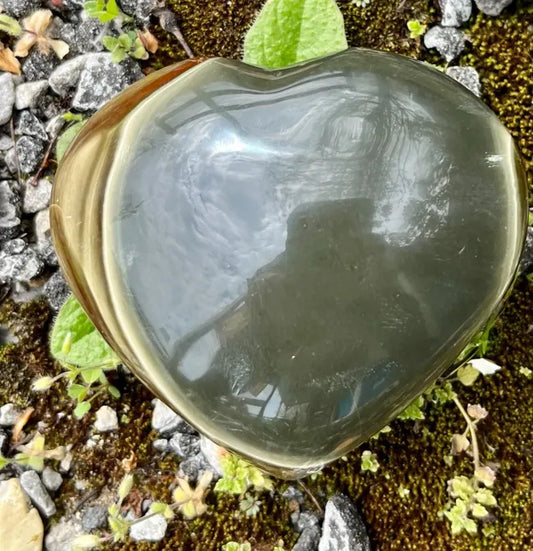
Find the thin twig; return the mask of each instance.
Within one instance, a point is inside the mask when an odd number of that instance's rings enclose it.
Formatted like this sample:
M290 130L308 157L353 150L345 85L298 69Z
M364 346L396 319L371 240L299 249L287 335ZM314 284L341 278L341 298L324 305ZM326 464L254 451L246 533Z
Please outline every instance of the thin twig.
M475 424L470 417L457 397L458 396L454 396L453 400L463 416L467 424L468 429L470 433L472 444L472 449L474 466L476 472L481 466L480 461L479 449Z
M302 480L298 480L298 484L300 485L311 500L317 509L320 513L321 515L325 514L323 509L316 498L307 486Z
M11 118L10 123L10 129L11 137L14 146L15 162L17 173L17 181L19 185L20 187L22 182L21 176L21 173L19 159L16 144L17 146L15 135L14 126L14 122L13 118Z
M35 187L41 174L44 169L48 164L49 158L53 147L60 134L60 129L53 137L50 142L40 166L36 174L29 180L29 184Z

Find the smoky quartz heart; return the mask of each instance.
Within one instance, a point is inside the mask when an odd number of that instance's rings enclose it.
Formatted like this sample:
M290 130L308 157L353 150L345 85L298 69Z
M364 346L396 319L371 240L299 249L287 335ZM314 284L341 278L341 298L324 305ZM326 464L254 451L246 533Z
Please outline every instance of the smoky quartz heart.
M192 61L156 72L118 96L93 117L71 147L59 169L53 191L52 230L60 261L72 288L98 329L137 376L196 428L220 444L285 475L304 473L344 454L383 427L443 372L502 304L516 271L526 226L526 189L524 173L512 139L492 111L461 85L425 64L381 52L354 49L283 70L268 71L227 59Z

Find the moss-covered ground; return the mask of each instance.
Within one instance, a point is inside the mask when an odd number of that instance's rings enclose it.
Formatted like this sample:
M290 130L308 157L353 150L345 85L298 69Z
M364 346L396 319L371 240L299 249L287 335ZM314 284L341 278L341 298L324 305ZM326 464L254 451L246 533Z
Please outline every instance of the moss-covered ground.
M424 422L394 422L392 431L366 446L377 454L381 466L376 474L360 472L360 452L355 452L330 466L308 485L321 502L335 492L345 492L361 509L375 550L523 551L533 548L533 382L518 371L521 366L533 368L533 286L524 278L520 279L492 333L489 356L503 367L500 373L478 380L472 388L458 388L463 403L479 403L489 410L489 417L479 425L482 456L499 467L494 491L499 504L491 521L480 527L478 536L451 536L447 523L439 514L447 500L446 481L455 474L471 474L469 458L455 459L450 467L446 462L452 433L463 430L463 420L452 404L427 408ZM71 478L66 479L57 502L59 511L52 523L64 512L72 512L115 489L124 471L124 459L136 464L137 484L126 505L137 509L143 498L168 499L177 468L177 460L152 452L152 442L156 435L150 430L151 394L131 377L119 372L113 381L123 394L120 401L107 400L119 413L121 421L119 433L103 436L101 443L91 448L85 446L93 419L91 415L79 422L71 417L73 406L61 385L45 393L31 393L31 381L38 376L57 373L58 368L47 356L47 336L52 315L43 301L27 305L5 302L0 311L0 325L7 326L18 341L0 349L0 404L9 401L36 408L24 430L30 434L41 420L48 445L71 444L74 462ZM533 66L532 15L524 2L517 2L496 19L474 12L466 31L471 40L458 64L474 66L480 72L485 100L514 135L527 163L529 182L533 182L533 115L532 106ZM289 550L297 537L288 520L293 505L278 496L274 500L264 496L260 514L250 519L239 512L236 498L207 494L208 513L193 521L173 520L162 543L120 543L109 548L129 550L215 551L228 540L249 540L257 551L268 551L281 539ZM344 14L350 45L393 51L442 65L435 53L424 51L417 39L411 39L405 23L412 18L430 24L437 20L438 11L429 0L374 0L368 8L358 8L350 2L339 2ZM262 4L261 0L167 0L176 12L184 35L196 55L239 57L243 34ZM185 58L174 37L156 28L161 48L150 64L156 68ZM88 482L83 489L73 483L74 478ZM409 489L409 497L400 497L399 487Z

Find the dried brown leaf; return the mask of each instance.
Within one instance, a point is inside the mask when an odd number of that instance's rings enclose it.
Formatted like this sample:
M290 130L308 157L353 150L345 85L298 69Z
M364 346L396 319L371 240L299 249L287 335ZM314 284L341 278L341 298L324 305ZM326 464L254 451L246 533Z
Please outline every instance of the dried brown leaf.
M16 57L11 49L5 47L0 42L0 71L6 71L14 74L21 75L21 67L20 63Z
M30 407L25 410L17 420L14 426L12 436L12 442L15 443L19 442L21 440L22 432L24 427L27 423L31 416L35 408Z
M37 45L40 52L44 54L49 54L52 49L60 60L69 52L69 47L65 42L51 38L47 34L48 28L52 20L53 15L51 11L46 9L42 10L38 10L22 21L23 34L16 44L14 54L18 57L26 57L33 46Z
M158 49L158 40L147 28L142 31L138 30L138 36L146 50L151 53L155 53Z

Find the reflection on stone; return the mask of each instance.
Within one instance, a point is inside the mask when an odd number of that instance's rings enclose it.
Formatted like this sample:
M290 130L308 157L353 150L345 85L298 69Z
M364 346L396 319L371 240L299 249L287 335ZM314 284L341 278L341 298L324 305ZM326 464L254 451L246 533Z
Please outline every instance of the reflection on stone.
M445 369L500 305L514 274L523 238L526 208L524 178L511 138L492 113L462 86L424 65L383 53L353 50L284 71L268 72L233 61L214 59L157 73L135 86L94 117L66 157L55 185L52 214L56 244L71 283L94 321L132 369L166 401L211 438L251 458L284 471L311 468L338 457L380 429ZM82 180L78 196L72 197L73 177Z

